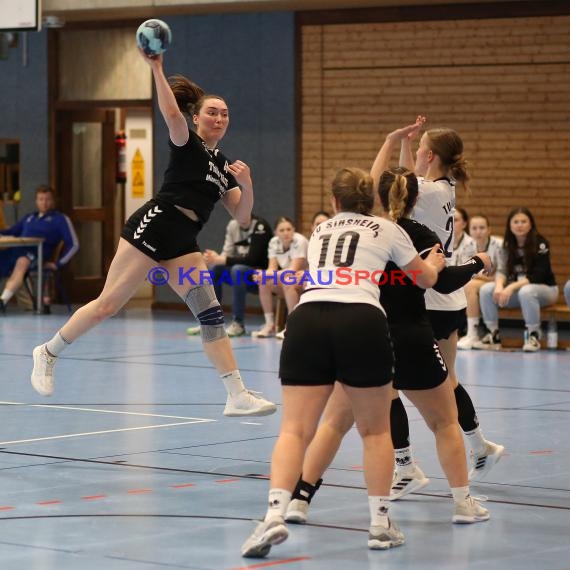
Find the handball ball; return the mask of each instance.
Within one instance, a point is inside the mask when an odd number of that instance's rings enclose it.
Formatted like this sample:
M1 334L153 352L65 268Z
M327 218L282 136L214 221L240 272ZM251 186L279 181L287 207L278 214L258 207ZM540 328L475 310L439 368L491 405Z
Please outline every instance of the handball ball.
M157 19L149 19L142 23L137 30L136 35L137 45L149 56L154 56L163 53L169 46L171 42L172 36L170 28L164 21Z

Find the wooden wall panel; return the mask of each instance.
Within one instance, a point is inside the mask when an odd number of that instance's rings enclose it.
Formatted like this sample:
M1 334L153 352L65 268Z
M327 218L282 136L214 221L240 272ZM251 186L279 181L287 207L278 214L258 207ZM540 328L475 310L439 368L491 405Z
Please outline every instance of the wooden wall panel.
M495 233L503 234L507 212L515 206L526 205L535 214L539 231L551 241L554 267L560 285L570 277L570 195L566 174L570 168L570 48L568 40L570 16L418 22L304 25L301 32L302 52L301 166L302 200L300 207L302 230L307 233L313 211L328 204L328 188L334 171L351 164L368 170L387 132L410 122L420 113L428 116L428 126L449 126L459 131L465 141L465 154L472 167L472 195L458 193L457 204L472 213L484 212L491 220Z

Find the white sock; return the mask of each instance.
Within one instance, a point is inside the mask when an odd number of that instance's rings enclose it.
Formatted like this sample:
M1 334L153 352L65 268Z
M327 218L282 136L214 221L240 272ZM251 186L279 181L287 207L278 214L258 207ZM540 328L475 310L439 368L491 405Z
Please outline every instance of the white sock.
M467 320L467 336L472 338L477 337L478 337L478 334L477 329L479 321L479 317L469 317Z
M1 295L0 298L4 303L5 304L7 304L12 297L14 296L14 292L7 289L4 289L4 290Z
M469 432L465 432L465 434L468 439L470 446L474 453L480 454L486 451L486 441L483 435L481 428L479 426L473 430Z
M246 389L245 388L239 370L236 369L228 373L219 376L222 380L229 395L236 396Z
M470 490L468 485L464 487L459 487L451 488L451 492L453 497L454 502L457 503L465 501L470 495Z
M371 525L374 526L380 525L385 527L389 527L388 511L390 502L389 497L383 496L368 496L371 521Z
M413 472L414 466L411 446L399 449L395 449L395 460L396 470L400 473L408 473Z
M274 313L270 312L272 313L264 313L265 321L266 325L273 327L275 323Z
M67 340L62 336L60 331L58 331L51 340L48 341L45 346L48 352L53 356L57 357L71 342Z
M269 490L268 503L268 508L264 520L266 522L278 518L284 518L289 504L291 500L292 493L284 489L274 488Z

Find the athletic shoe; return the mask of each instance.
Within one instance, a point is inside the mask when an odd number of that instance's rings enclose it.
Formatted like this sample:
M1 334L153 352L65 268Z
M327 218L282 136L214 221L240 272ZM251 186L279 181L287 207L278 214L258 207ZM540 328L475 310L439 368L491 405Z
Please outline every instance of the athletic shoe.
M471 450L471 468L469 472L469 480L482 480L487 475L490 470L499 460L504 453L505 447L486 440L486 449L481 453L475 453Z
M241 553L243 557L252 558L262 558L268 555L272 546L283 542L289 537L289 532L282 518L277 518L266 522L264 521L259 523L255 530L242 546Z
M280 340L284 340L285 336L286 329L281 330L283 331L278 332L275 336L275 338Z
M473 349L486 350L499 350L502 348L499 333L497 329L493 332L489 332L480 340L476 341L473 345Z
M289 504L285 517L285 521L296 524L305 524L308 518L308 511L310 507L309 502L303 500L297 499L292 499Z
M48 354L45 345L41 345L34 348L33 355L34 366L31 376L31 383L36 392L43 396L51 396L54 391L54 376L53 369L57 358Z
M464 501L455 503L455 511L451 522L458 524L470 524L489 520L490 516L488 510L481 506L475 498L470 496Z
M275 404L265 399L254 392L248 390L244 390L236 396L228 395L226 405L223 413L226 416L234 417L239 416L264 416L274 414L277 408Z
M226 332L229 337L234 337L245 336L246 332L244 325L236 321L234 321L226 328Z
M389 526L385 527L381 525L370 526L368 541L368 549L387 549L404 544L405 540L404 536L395 523L394 523L388 518Z
M410 472L403 470L396 470L394 476L390 493L390 500L397 500L413 492L420 490L429 484L430 480L426 478L422 470L416 465L414 465L414 470Z
M466 335L458 340L457 344L457 348L461 350L470 350L474 348L474 344L479 340L479 337Z
M275 327L274 325L270 325L266 323L260 330L252 332L251 336L254 338L267 338L275 336Z
M523 346L523 351L528 352L538 352L541 348L539 337L539 332L533 331L526 336Z
M199 326L194 326L196 327L191 327L187 328L186 333L190 336L196 336L201 334L201 327Z

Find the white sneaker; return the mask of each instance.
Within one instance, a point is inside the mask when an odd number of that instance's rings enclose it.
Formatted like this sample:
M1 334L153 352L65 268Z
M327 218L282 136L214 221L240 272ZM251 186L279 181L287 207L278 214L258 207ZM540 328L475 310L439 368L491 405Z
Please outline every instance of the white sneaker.
M226 328L226 332L229 337L235 337L244 336L246 333L245 327L240 323L236 321L234 321Z
M457 348L461 350L470 350L474 348L474 344L480 340L477 336L471 336L467 335L459 339L457 343Z
M538 352L541 348L539 337L539 333L534 331L529 334L525 336L525 340L523 346L523 351L528 352Z
M470 458L471 464L471 468L469 472L469 480L482 480L487 475L490 470L499 460L504 453L505 447L486 440L486 450L482 453L475 453L471 450Z
M190 336L196 336L201 334L201 327L199 326L194 326L196 327L191 327L187 328L186 333Z
M254 338L267 338L275 336L275 327L274 325L270 325L266 323L262 328L257 331L253 331L251 335Z
M499 332L497 329L496 331L490 332L484 335L481 339L476 341L473 345L472 349L483 350L501 350L502 347Z
M226 405L223 413L226 416L232 417L241 416L264 416L274 414L277 408L275 404L265 399L259 395L249 390L244 390L236 396L228 395Z
M280 340L284 340L286 331L286 329L283 329L275 335L275 338Z
M51 396L54 391L54 375L53 370L56 361L56 357L49 355L44 344L33 348L33 357L34 365L31 376L31 383L36 392L43 396Z
M243 557L254 558L262 558L268 555L272 546L283 542L289 537L289 532L282 518L278 518L267 522L260 522L252 534L244 543L241 549L241 553Z
M430 480L426 478L422 470L416 465L414 465L414 471L408 472L403 470L395 471L392 485L390 493L390 500L397 500L413 492L420 490L429 484Z
M296 524L305 524L308 518L308 511L311 505L306 501L298 499L292 499L289 504L285 517L285 521Z
M455 511L451 522L458 524L468 524L485 521L489 520L490 516L488 510L481 506L475 498L470 496L464 501L455 503Z
M370 526L369 530L368 545L368 549L387 549L404 544L405 540L404 535L400 530L395 523L394 523L389 519L389 526L385 527L380 525Z

